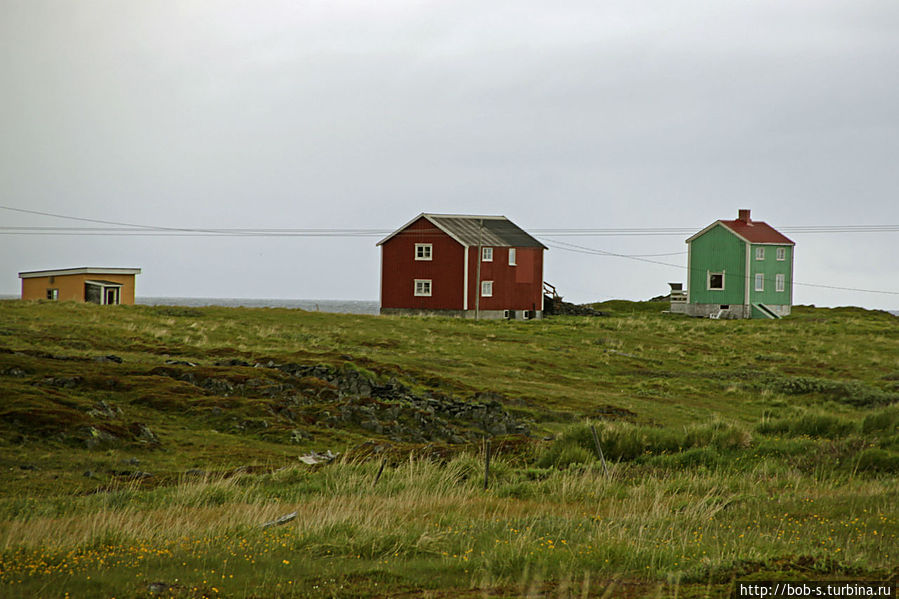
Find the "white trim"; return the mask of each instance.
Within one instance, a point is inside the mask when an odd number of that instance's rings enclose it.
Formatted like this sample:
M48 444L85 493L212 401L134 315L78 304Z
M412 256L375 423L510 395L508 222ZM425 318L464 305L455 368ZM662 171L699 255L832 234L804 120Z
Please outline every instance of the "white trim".
M509 249L508 266L517 266L517 248L511 247Z
M100 305L121 305L121 292L123 285L118 283L90 280L85 280L84 283L85 286L89 285L100 288ZM109 304L107 301L107 290L115 290L115 297L117 301L113 304ZM86 293L85 295L85 301L87 301Z
M725 291L726 270L718 271L713 272L707 269L707 291ZM711 288L711 275L721 275L721 288Z
M765 259L765 248L763 247L756 247L754 248L754 252L755 260L758 261L764 261Z
M786 247L777 247L776 250L776 261L785 261L786 257Z
M463 273L463 309L468 311L468 298L469 276L469 246L465 246Z
M752 244L747 240L744 245L745 259L744 284L744 306L750 306L751 291L750 287L751 279L751 252Z
M413 292L415 297L432 297L432 279L414 279L414 283ZM421 292L419 292L419 286L421 283Z
M493 280L486 280L481 282L481 297L493 297ZM489 290L489 293L485 292Z
M52 301L58 301L59 288L47 288L47 296L49 296L45 299Z
M755 273L754 280L754 291L759 292L763 292L765 291L764 287L765 277L764 273Z
M494 247L490 246L482 246L481 251L481 260L484 262L493 262ZM489 252L489 259L487 256Z
M793 286L792 281L795 275L794 273L795 253L795 248L790 253L791 262L789 271L790 277L788 288L789 296L789 305L792 306L793 302Z
M785 274L779 273L775 275L775 292L785 292Z
M18 274L19 278L33 278L55 276L61 276L82 274L99 275L136 275L141 273L141 268L108 268L86 267L78 267L80 268L19 272Z
M432 261L433 253L433 243L414 243L414 257L415 261ZM421 256L419 254L419 249L422 249Z
M687 303L690 303L690 299L692 286L691 273L692 275L692 243L689 241L687 241L688 249L688 257L686 277L687 285Z

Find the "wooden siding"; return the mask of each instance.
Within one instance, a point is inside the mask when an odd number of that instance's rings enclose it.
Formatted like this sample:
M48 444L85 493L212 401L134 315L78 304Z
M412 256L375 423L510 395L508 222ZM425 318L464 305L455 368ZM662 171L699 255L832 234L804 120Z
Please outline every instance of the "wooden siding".
M542 310L542 285L543 249L534 247L516 248L516 265L512 266L508 264L509 247L493 247L493 262L481 262L481 281L493 281L493 297L480 297L480 310ZM477 247L471 247L469 254L469 310L475 310L475 293L480 291L477 281Z
M483 245L493 248L493 261L480 263L480 281L493 281L493 296L479 298L480 290L478 271L480 256L477 246L466 247L422 216L382 243L381 286L381 310L454 311L471 315L478 307L482 312L512 310L542 310L542 291L543 247L516 247L516 265L509 265L509 246ZM415 279L431 280L431 296L415 296ZM432 245L431 260L416 260L415 245L427 243ZM468 284L466 289L466 271Z
M382 245L381 307L426 310L463 310L464 247L424 218L420 218ZM428 261L415 259L415 243L432 243L432 259ZM427 279L432 281L430 297L414 295L414 279ZM469 295L469 303L473 306L474 295ZM472 270L468 277L475 277Z
M750 267L750 303L757 303L777 305L787 305L791 303L791 294L792 276L791 269L793 248L789 246L759 245L753 245L751 250ZM785 282L784 291L776 292L776 274L785 274ZM762 274L764 278L764 291L760 292L755 290L755 274ZM785 248L785 260L781 261L776 260L777 247ZM755 259L757 248L765 248L765 258L761 261Z
M690 304L732 304L743 305L745 301L745 243L728 230L721 224L710 229L704 234L691 241L688 291ZM707 280L709 272L725 272L724 290L709 290Z

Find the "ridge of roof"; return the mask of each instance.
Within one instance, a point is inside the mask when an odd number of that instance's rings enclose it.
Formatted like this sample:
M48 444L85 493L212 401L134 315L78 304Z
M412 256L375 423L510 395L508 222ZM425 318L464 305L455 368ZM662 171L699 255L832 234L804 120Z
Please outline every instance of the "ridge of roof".
M765 222L752 220L746 222L739 219L732 220L719 220L720 223L737 235L751 243L766 244L781 244L796 245L794 242Z
M794 242L765 222L750 219L751 212L747 209L740 209L738 218L733 220L719 219L688 238L685 243L690 243L716 226L720 225L745 242L756 244L788 245L795 246Z
M503 215L476 215L454 214L422 213L380 241L375 245L382 245L420 219L425 218L437 228L463 246L468 247L481 245L503 247L541 247L547 250L546 246Z

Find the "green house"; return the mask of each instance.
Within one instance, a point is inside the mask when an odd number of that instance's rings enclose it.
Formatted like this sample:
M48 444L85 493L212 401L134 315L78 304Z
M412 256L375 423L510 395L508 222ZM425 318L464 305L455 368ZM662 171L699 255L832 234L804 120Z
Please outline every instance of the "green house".
M764 222L750 220L750 210L739 210L737 220L718 220L686 240L688 247L688 272L687 297L684 310L688 315L715 318L779 318L790 314L792 302L793 264L795 243Z

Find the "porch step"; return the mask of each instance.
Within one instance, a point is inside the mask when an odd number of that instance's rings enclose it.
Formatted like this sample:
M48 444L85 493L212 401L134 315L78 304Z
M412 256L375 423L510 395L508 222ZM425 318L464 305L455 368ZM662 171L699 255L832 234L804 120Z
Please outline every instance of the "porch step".
M783 318L770 308L763 304L758 303L753 305L757 310L767 318L772 319L778 319Z

